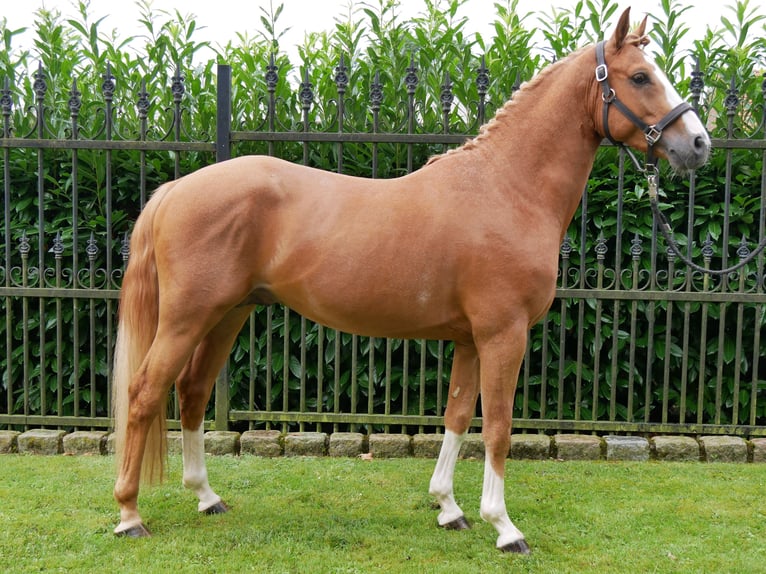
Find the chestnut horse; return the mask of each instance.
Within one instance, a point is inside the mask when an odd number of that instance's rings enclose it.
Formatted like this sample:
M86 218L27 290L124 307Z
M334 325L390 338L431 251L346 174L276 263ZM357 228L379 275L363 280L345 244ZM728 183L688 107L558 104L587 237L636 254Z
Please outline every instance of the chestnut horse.
M198 495L200 512L224 512L228 509L208 483L203 444L203 415L216 377L254 306L281 302L313 321L347 332L379 337L442 339L455 341L443 444L429 488L441 508L438 525L459 530L469 526L453 495L453 473L458 453L481 394L486 457L480 515L498 531L497 548L527 554L529 546L506 512L503 475L510 445L513 402L529 329L548 311L556 291L559 245L581 198L599 145L605 136L642 151L652 148L678 171L690 171L705 163L711 143L703 125L644 52L646 19L631 34L628 10L623 13L612 37L598 47L589 46L552 65L520 89L472 141L433 159L418 171L396 179L374 180L338 175L268 157L242 157L213 165L159 187L136 222L122 291L113 383L117 438L118 474L114 492L122 518L114 533L129 536L149 535L136 508L140 480L162 472L166 400L174 382L179 400L183 441L183 483Z

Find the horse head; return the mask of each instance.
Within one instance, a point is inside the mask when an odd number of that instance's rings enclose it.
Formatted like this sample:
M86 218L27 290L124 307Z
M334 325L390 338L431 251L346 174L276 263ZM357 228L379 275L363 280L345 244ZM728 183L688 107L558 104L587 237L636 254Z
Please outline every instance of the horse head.
M595 125L600 127L599 133L615 143L622 144L647 153L647 164L654 165L654 155L666 159L676 171L685 172L698 168L706 162L711 144L707 131L692 107L681 98L666 76L642 49L650 42L646 34L646 17L634 31L630 31L630 8L622 14L613 36L609 40L599 43L596 49L595 80L599 87L596 91Z

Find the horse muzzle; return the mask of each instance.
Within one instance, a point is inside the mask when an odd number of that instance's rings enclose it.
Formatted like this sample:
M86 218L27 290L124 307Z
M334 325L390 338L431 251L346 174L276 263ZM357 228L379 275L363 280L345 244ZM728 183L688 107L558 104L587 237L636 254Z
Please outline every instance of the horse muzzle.
M706 131L690 134L681 130L667 130L657 143L656 147L660 155L664 155L674 170L684 173L692 171L703 166L708 159L711 147L711 141Z

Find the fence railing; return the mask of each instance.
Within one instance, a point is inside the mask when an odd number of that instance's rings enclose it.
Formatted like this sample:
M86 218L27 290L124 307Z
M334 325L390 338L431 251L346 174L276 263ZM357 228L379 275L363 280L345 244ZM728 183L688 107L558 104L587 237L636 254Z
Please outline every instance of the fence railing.
M354 170L377 176L380 154L397 155L401 172L414 170L431 151L463 143L467 134L451 133L446 97L443 129L438 133L419 133L413 90L402 96L405 120L397 133L382 133L376 116L383 103L374 91L369 101L370 121L364 133L346 124L342 83L331 129L316 132L309 118L314 99L307 80L301 87L299 116L289 130L279 125L271 76L264 99L264 117L255 130L232 130L242 122L233 116L230 68L218 67L216 141L192 141L181 131L184 91L180 73L173 81L174 101L167 130L152 131L146 122L146 92L138 97L139 123L133 138L122 137L116 127L109 70L105 75L102 130L87 136L78 129L81 98L73 86L67 119L48 117L43 71L28 133L14 133L12 91L6 83L0 102L3 118L2 150L4 207L3 259L0 271L0 326L5 344L1 359L0 426L109 427L109 384L120 282L129 253L127 238L130 227L156 181L208 163L255 150L311 164L318 150L334 158L333 170L346 171L351 156ZM667 249L651 223L649 205L640 195L641 180L620 150L604 145L582 205L561 248L558 293L549 315L532 331L518 387L514 425L517 430L766 435L766 367L759 357L766 305L764 257L724 278L687 270ZM453 345L442 341L406 341L360 337L315 325L284 307L257 308L247 323L217 384L208 424L216 428L279 428L405 432L441 427ZM744 256L765 233L766 179L766 137L735 138L731 129L713 140L721 169L710 175L664 180L665 206L688 254L710 266ZM480 90L476 106L477 119L484 120L486 102ZM51 129L53 120L67 125L65 131ZM355 150L364 150L363 168ZM479 411L473 426L482 424Z

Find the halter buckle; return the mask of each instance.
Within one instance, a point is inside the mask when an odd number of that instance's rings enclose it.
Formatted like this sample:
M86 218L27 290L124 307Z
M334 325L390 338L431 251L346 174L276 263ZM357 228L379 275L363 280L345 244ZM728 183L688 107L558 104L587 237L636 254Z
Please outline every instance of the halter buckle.
M608 76L608 70L606 64L601 64L596 66L595 72L595 76L598 82L603 82L607 80Z
M646 140L650 146L655 145L660 139L662 135L662 130L657 129L655 125L651 125L646 128L645 132L645 136Z

